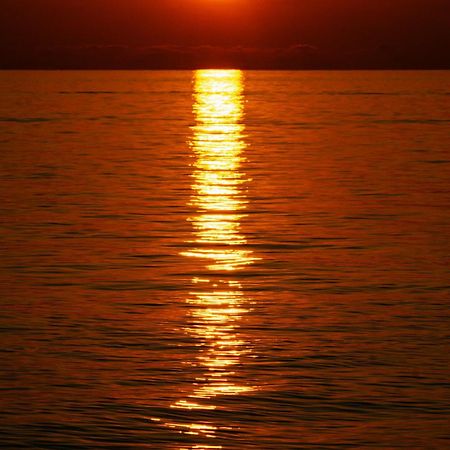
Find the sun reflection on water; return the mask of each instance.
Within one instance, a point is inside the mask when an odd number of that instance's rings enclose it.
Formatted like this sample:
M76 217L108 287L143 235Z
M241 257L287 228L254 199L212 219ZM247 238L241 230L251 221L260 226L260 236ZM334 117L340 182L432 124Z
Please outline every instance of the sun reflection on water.
M196 117L196 124L193 128L194 134L191 145L196 156L193 189L192 205L199 213L191 218L195 231L195 243L202 245L184 253L185 256L205 259L208 263L207 268L212 271L234 271L252 263L254 259L251 251L241 248L247 241L240 231L240 220L247 206L247 199L241 186L247 182L246 176L240 169L245 159L243 152L245 148L243 119L244 113L243 84L243 75L241 71L227 70L216 70L212 71L197 71L195 77L195 94L194 113Z
M202 370L196 379L191 392L170 406L174 409L192 411L211 411L219 408L217 399L222 396L233 396L245 394L255 389L238 374L242 358L250 353L250 346L240 334L240 323L244 315L249 312L249 301L246 297L238 273L256 260L252 251L246 248L246 239L241 230L241 220L245 215L248 201L243 187L248 180L241 167L245 161L244 119L243 72L236 70L199 70L194 75L194 112L196 120L191 145L195 157L192 188L191 206L197 211L190 219L194 232L188 248L182 255L200 263L200 269L203 275L192 280L192 291L186 301L190 309L189 323L185 328L186 333L195 338L200 349L198 358L190 364ZM166 424L181 433L213 438L218 430L211 422L189 424L181 423ZM198 445L190 448L222 448L218 446Z

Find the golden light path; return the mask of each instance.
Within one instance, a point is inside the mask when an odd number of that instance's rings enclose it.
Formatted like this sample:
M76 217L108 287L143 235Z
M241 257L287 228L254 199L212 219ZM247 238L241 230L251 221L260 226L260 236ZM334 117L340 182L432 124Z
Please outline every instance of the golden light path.
M195 157L191 203L197 212L190 220L194 228L193 240L188 244L192 249L181 254L200 264L202 276L192 279L193 289L186 301L191 308L189 324L185 329L188 334L196 338L200 351L198 359L190 364L201 369L202 375L196 379L191 393L170 406L175 409L205 411L218 409L215 399L221 396L240 395L250 391L254 388L240 379L237 371L241 358L250 351L249 346L239 335L240 320L248 311L248 300L244 295L239 277L230 276L256 261L252 251L245 249L246 240L241 231L241 221L248 204L243 185L248 181L241 168L245 160L244 153L246 145L244 141L244 87L243 72L236 70L199 70L194 75L194 112L196 120L191 145ZM213 438L218 430L212 423L180 423L172 422L165 425L181 433L202 437ZM197 444L189 447L178 447L178 450L219 448L223 447Z

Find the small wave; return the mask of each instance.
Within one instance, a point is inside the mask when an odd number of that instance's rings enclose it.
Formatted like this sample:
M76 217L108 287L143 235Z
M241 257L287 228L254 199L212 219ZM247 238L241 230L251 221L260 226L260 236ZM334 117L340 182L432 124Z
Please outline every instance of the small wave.
M125 94L124 92L110 91L60 91L59 94L64 95L99 95L118 94Z
M49 122L57 120L53 118L34 117L26 118L6 117L0 117L0 122L21 123L32 123Z
M419 124L428 125L437 125L446 124L450 123L450 120L446 119L392 119L388 120L377 120L373 121L373 123L382 124L410 124L415 125Z
M449 164L450 162L450 160L424 160L423 163L430 164Z

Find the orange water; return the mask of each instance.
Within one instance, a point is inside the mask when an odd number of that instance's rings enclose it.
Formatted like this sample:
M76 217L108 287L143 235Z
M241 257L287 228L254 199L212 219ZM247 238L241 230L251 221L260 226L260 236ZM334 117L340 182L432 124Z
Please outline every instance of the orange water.
M203 71L187 72L0 72L0 220L1 354L0 377L0 440L5 448L82 449L301 449L374 448L445 449L449 442L448 342L450 178L450 72L269 72Z

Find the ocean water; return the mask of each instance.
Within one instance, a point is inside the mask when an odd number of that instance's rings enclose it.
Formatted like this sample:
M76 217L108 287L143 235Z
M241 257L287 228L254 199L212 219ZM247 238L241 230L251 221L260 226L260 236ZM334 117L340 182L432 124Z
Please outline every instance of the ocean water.
M79 449L232 450L337 449L445 449L450 447L449 319L450 265L450 72L271 72L201 71L189 72L0 72L0 337L0 447L8 449Z

